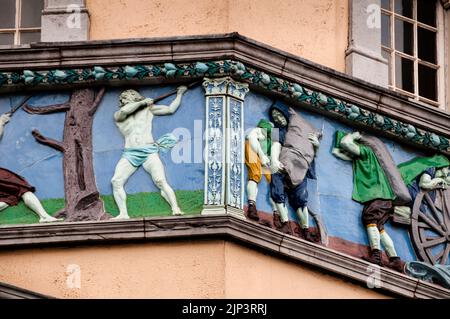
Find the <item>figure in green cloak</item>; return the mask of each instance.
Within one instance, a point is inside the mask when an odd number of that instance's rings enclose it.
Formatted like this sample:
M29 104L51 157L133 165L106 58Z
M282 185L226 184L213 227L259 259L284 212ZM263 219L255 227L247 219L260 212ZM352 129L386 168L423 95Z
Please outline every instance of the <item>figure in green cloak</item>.
M337 130L335 146L332 153L337 157L344 160L353 161L353 179L354 183L352 199L364 205L362 216L362 221L367 231L371 250L369 258L364 258L373 263L383 266L381 255L381 246L383 246L389 258L387 266L400 272L404 272L404 263L397 254L393 241L384 228L385 224L393 214L395 205L403 205L410 202L411 198L398 170L383 142L374 137L362 135L358 132L347 134Z
M439 191L444 202L450 207L450 199L445 190L449 188L450 184L450 162L444 155L436 155L431 157L417 157L399 165L398 166L399 170L413 200L408 206L399 206L395 207L395 213L400 216L409 219L411 215L411 211L413 207L416 196L423 190L427 191L432 201L435 202ZM426 212L427 211L425 203L421 203L421 211Z

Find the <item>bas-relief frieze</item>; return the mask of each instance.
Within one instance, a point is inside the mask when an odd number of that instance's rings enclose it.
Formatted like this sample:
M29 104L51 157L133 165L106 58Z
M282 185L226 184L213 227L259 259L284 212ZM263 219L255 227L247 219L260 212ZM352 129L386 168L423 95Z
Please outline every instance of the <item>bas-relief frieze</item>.
M337 99L233 61L224 61L114 67L97 67L84 69L40 71L25 70L21 73L0 72L0 84L4 86L42 86L96 83L106 86L99 89L89 88L74 89L65 97L53 98L51 92L39 100L25 95L24 103L2 107L1 125L4 131L14 122L15 112L21 115L20 131L25 134L28 151L0 147L3 152L19 152L25 157L43 146L31 143L31 137L37 142L51 148L50 160L61 159L63 165L46 165L63 180L64 200L55 203L58 196L42 198L26 177L6 169L1 187L4 200L0 204L5 213L21 202L39 217L40 222L49 222L131 218L148 209L156 211L163 207L168 214L230 212L309 241L321 243L328 227L328 234L369 245L370 254L363 257L369 262L430 280L437 276L424 276L412 262L447 265L450 252L450 185L448 153L450 148L448 139ZM144 85L130 89L107 87L108 81L143 80L151 77L202 80L203 88L192 86L169 87ZM427 154L372 135L322 115L309 112L314 109L369 129L374 129L444 154ZM177 162L173 157L174 152L187 152L182 146L199 140L204 148L203 160L194 164L192 160ZM194 121L202 122L202 137L177 137L172 131L183 125L194 131ZM289 97L283 101L270 99L248 90L248 84ZM31 173L33 164L21 166L20 174L27 172L42 187L53 188L51 179L44 183L39 179L44 173ZM51 130L55 137L47 136L45 122L59 119L63 134ZM289 101L302 103L309 110L299 110L289 105ZM164 96L166 105L157 102L156 93ZM8 147L21 138L11 134ZM404 225L393 231L390 222ZM399 243L408 237L411 233L411 243ZM414 247L417 257L404 247ZM53 117L60 113L64 114L64 119ZM382 259L383 249L388 258ZM6 201L11 195L15 201Z

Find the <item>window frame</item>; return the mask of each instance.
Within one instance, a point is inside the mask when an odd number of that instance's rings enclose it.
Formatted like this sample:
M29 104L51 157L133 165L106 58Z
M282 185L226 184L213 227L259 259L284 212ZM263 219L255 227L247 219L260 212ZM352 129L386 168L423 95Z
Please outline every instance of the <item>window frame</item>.
M0 34L14 34L14 43L12 44L4 44L0 45L0 47L3 46L14 46L26 44L30 44L28 43L21 43L21 33L31 32L35 32L38 31L42 34L42 22L40 27L20 27L21 23L22 11L22 0L15 0L15 8L16 6L15 15L15 21L14 28L0 28Z
M445 32L444 9L438 0L436 2L436 26L434 27L418 21L417 16L417 0L412 0L413 18L403 16L395 12L394 2L399 0L389 0L390 5L390 9L381 8L381 14L389 15L390 27L390 48L381 44L381 51L389 54L389 59L388 63L389 69L389 76L388 87L392 90L406 95L413 100L421 104L430 105L441 109L445 109L445 54L446 49L445 44ZM418 27L435 32L436 34L436 64L421 60L418 56ZM414 83L414 93L406 91L396 86L396 56L398 56L413 61ZM413 54L412 56L396 49L395 46L395 20L405 21L412 24L413 28ZM419 64L429 67L436 70L436 93L437 101L431 100L425 97L419 95Z

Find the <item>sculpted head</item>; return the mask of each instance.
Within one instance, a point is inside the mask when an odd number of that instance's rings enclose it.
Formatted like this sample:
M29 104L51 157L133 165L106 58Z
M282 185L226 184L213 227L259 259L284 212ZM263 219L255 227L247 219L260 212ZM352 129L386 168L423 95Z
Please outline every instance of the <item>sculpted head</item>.
M274 109L270 112L272 113L272 117L275 123L279 125L281 127L286 127L288 123L286 118L285 117L283 113L276 109Z
M444 167L436 171L436 177L439 177L445 179L449 179L450 177L449 175L450 171L450 167Z
M119 106L121 107L129 103L137 102L141 101L145 99L139 92L133 89L129 89L124 91L120 94L119 101Z

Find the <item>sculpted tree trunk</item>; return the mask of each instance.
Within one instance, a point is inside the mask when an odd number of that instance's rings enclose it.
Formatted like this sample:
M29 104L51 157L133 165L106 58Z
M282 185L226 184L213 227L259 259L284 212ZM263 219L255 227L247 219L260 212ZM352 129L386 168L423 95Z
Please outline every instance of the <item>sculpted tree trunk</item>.
M105 90L103 87L96 95L93 89L77 89L72 92L70 100L66 103L42 107L32 107L27 104L24 108L25 111L32 114L48 114L58 112L66 112L63 140L62 142L45 137L37 130L33 130L32 134L38 142L53 148L63 153L64 186L65 192L65 208L58 213L55 217L64 217L66 221L98 220L110 218L109 214L105 213L103 203L99 197L99 193L96 185L93 167L92 151L92 131L93 117L104 94Z

